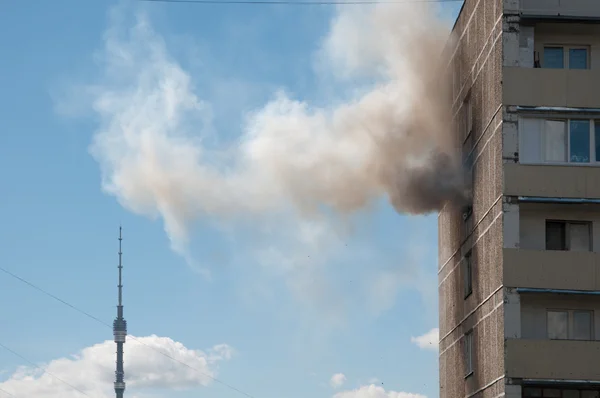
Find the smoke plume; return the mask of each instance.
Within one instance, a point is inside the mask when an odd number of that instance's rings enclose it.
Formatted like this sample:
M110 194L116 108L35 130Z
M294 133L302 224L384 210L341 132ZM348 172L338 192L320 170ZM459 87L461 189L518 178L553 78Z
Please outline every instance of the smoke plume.
M452 138L448 85L442 75L445 65L442 50L448 39L448 31L436 18L429 5L412 3L361 8L348 6L338 9L327 36L320 45L320 59L339 80L350 85L359 80L372 82L370 88L343 104L321 108L291 98L284 92L277 93L273 100L247 117L237 142L225 148L206 146L205 133L211 122L210 107L193 92L192 78L169 55L163 42L143 19L123 37L122 32L109 30L103 59L106 63L106 83L94 88L94 108L102 121L92 146L92 154L101 165L104 189L115 195L124 206L138 213L163 217L167 231L175 246L185 245L189 223L195 219L207 217L225 218L293 211L303 217L317 213L324 208L343 214L355 212L384 195L399 213L421 214L439 210L444 203L462 198L463 192L462 174Z

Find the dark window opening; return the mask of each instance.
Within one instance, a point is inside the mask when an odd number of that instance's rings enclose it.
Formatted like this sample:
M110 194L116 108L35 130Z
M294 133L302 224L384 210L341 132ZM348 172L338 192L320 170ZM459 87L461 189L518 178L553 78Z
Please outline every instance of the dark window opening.
M573 221L574 222L546 220L546 250L573 251L592 251L592 234L591 223L587 222Z
M470 252L465 256L464 263L464 295L465 299L472 294L472 266L473 268L472 259L472 253Z
M600 387L592 386L581 386L555 387L530 386L522 388L522 397L525 398L600 398Z

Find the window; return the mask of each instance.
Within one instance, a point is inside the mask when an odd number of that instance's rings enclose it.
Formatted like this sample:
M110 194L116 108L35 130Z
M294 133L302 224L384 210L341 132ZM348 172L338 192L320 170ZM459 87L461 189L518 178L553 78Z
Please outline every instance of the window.
M548 311L547 316L547 321L548 339L568 339L568 311Z
M547 310L547 334L549 339L564 340L593 340L593 311L581 310Z
M562 69L566 68L571 69L589 69L589 48L585 46L545 46L543 52L543 67L546 68Z
M466 97L463 103L464 126L465 131L464 132L464 137L462 138L467 138L471 133L473 129L473 116L472 105L471 94L469 93Z
M569 161L579 163L590 163L590 120L569 120L569 131L570 129L569 140Z
M600 120L580 119L557 119L521 118L519 122L519 157L521 163L562 163L585 164L600 162Z
M466 138L464 143L462 147L463 161L463 166L466 172L469 173L472 171L474 160L475 153L473 145L473 137L470 133ZM600 135L600 127L598 131Z
M465 255L464 264L464 297L465 299L472 294L472 253L470 252Z
M553 68L564 69L564 51L563 47L544 47L544 68Z
M600 162L600 123L594 123L595 130L594 134L595 150L595 155L594 159L596 162Z
M523 387L523 398L600 398L600 388L588 386L570 386L566 388L543 386L530 386L528 387Z
M462 230L463 238L464 239L470 234L473 228L472 206L471 205L467 205L463 207L462 219L463 217L463 226Z
M592 340L592 311L575 311L572 313L573 317L573 339L578 340Z
M466 363L465 378L473 374L473 331L471 330L465 334L464 344L465 356L465 365Z
M591 236L591 223L587 222L556 221L550 220L546 220L546 250L577 251L592 251Z

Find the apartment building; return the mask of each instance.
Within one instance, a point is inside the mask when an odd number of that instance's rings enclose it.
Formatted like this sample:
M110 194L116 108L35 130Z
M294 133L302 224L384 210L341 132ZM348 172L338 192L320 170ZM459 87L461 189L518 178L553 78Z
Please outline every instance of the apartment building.
M452 48L453 95L457 142L462 148L464 163L472 183L472 195L468 205L448 205L439 213L440 398L487 397L600 398L600 0L466 0L454 27L457 42Z

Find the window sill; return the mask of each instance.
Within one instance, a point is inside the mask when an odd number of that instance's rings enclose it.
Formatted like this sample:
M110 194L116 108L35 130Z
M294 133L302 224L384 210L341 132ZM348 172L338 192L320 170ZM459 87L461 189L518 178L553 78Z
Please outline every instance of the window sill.
M522 165L541 166L560 166L581 167L600 167L600 162L579 163L571 162L524 162L520 161L518 164Z
M593 342L600 341L600 340L594 339L595 338L589 339L577 339L569 338L565 339L547 338L547 340L554 341L576 341L589 342Z
M464 295L464 300L466 300L472 295L472 291L468 292L468 293Z
M474 371L471 371L465 375L464 378L464 379L468 379L470 377L474 374Z

